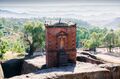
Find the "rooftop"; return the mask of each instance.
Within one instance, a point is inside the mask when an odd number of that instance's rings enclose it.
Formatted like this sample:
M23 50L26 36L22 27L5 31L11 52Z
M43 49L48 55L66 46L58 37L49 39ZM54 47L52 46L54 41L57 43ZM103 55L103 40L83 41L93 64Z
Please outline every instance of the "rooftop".
M53 26L57 27L55 26L59 27L64 26L69 26L74 25L76 24L70 21L58 21L60 22L56 21L51 21L53 20L49 21L46 21L45 24L49 26L51 26L55 27Z

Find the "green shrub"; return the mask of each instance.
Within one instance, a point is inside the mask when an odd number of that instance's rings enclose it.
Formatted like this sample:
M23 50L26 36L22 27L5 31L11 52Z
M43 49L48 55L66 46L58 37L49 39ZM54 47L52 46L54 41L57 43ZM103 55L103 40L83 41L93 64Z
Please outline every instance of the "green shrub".
M11 47L11 51L18 53L24 53L25 51L25 47L23 43L21 43L23 42L19 40L14 42L13 41L13 46Z
M7 53L5 52L9 50L8 49L9 45L7 40L0 40L0 53L1 55L5 53Z

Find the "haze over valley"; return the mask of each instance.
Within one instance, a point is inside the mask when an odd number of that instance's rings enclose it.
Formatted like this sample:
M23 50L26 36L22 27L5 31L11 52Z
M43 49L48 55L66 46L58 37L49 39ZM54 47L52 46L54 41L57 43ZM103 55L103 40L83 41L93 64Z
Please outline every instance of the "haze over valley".
M104 27L117 28L120 24L120 4L118 3L102 3L104 2L98 3L91 3L87 2L81 3L72 2L68 3L61 3L57 2L55 3L51 3L47 2L49 3L35 3L23 4L23 3L5 4L0 5L0 17L11 18L44 18L42 17L51 18L68 18L80 20L84 21L91 25L96 26Z

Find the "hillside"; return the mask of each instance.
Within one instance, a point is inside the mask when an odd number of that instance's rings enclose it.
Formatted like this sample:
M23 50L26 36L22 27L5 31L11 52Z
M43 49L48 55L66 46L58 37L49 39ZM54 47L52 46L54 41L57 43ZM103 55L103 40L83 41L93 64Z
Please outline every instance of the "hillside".
M104 26L114 29L116 29L120 27L120 17L114 19L109 23Z

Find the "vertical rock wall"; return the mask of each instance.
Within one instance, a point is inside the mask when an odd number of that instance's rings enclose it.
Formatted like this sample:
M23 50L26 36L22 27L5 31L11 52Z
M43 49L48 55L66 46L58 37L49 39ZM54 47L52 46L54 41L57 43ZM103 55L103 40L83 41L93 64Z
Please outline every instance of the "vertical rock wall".
M4 79L4 78L2 67L0 63L0 65L0 79Z
M107 68L110 72L110 79L120 79L120 65L114 64L102 64L104 65L100 65L100 67L105 68Z

